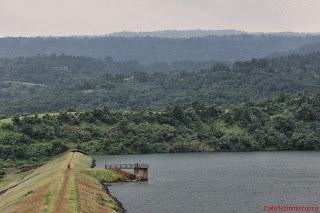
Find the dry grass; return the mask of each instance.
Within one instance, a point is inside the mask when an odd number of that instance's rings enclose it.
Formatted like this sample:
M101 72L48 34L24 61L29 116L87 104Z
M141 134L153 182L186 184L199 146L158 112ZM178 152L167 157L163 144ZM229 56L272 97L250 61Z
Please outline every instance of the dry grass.
M117 212L111 208L115 208L115 205L112 205L112 201L110 202L111 198L104 192L102 190L102 186L94 179L84 174L79 174L76 180L76 183L78 187L79 192L80 210L81 213L88 213L95 212L99 213L106 212Z
M7 192L0 196L0 212L4 211L7 212L12 212L11 210L15 208L18 204L22 202L26 199L31 199L32 196L24 196L31 191L35 192L39 191L50 183L51 187L47 196L50 196L53 187L59 184L62 178L60 178L61 174L61 169L64 162L70 156L68 154L56 160L36 169L30 174L26 176L19 182L17 186L8 190ZM49 203L46 199L46 205Z
M64 174L64 179L63 183L59 192L59 196L56 202L55 203L55 208L54 213L65 212L67 212L69 202L68 201L66 198L68 184L70 179L70 175L71 171L68 169L67 169Z
M42 187L38 188L34 191L30 192L30 194L28 195L26 195L26 200L25 200L21 202L17 205L15 207L15 211L12 212L17 213L26 213L30 212L35 213L41 213L44 209L46 198L50 192L50 189L52 185L52 183L48 183Z
M6 174L2 180L0 182L0 191L4 190L5 189L9 188L17 184L23 180L24 178L25 177L33 172L35 170L31 170L24 173L12 174Z

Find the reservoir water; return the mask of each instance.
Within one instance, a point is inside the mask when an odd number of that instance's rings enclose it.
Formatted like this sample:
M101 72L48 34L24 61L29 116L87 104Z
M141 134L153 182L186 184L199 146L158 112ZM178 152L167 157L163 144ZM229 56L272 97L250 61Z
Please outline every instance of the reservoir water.
M150 165L148 182L137 182L114 184L109 187L110 193L121 202L128 213L167 213L224 212L265 212L263 208L280 205L290 207L319 206L320 192L320 152L312 151L294 151L290 152L247 152L195 153L163 154L110 156L92 156L97 162L97 168L104 168L104 164L123 163L146 163Z

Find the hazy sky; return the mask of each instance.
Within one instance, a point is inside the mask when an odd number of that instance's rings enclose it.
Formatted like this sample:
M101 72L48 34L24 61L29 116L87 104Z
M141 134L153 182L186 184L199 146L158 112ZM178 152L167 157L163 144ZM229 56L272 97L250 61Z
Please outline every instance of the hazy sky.
M234 29L252 32L276 32L283 31L306 32L320 32L320 0L0 0L0 37L9 36L63 35L97 35L123 31L150 31L172 29L182 30L193 29Z

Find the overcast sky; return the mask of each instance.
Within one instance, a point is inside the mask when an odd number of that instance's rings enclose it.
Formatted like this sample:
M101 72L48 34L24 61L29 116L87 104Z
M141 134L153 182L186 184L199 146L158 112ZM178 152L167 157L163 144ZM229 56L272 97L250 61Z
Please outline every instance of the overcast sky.
M198 29L210 30L219 29L233 29L242 30L250 32L277 32L282 31L305 32L320 32L320 0L0 0L0 37L9 36L76 35L99 35L122 31L151 31L173 29L181 30Z

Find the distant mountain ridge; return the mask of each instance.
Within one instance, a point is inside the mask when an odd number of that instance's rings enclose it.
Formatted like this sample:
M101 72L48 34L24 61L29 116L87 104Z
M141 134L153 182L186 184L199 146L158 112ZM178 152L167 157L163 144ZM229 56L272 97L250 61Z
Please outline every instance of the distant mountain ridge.
M226 29L228 30L164 30L160 31L142 32L132 32L128 31L116 32L109 34L105 35L109 37L111 36L116 37L144 37L151 36L149 37L170 38L186 38L197 37L216 36L231 35L235 35L248 34L244 31L235 30L231 29Z
M283 52L297 49L305 45L311 45L314 43L320 43L320 36L295 36L257 35L243 34L239 35L213 36L202 37L182 38L135 37L54 37L16 38L0 38L0 57L10 57L8 58L33 56L39 54L43 55L58 54L63 54L75 56L83 56L102 59L110 55L116 61L136 61L147 64L151 63L162 62L170 63L176 61L225 61L234 62L240 60L249 60L252 58L261 58L276 52Z
M223 30L163 30L146 32L140 31L142 32L136 32L128 31L116 32L105 35L107 37L146 37L171 38L189 38L196 37L219 36L242 35L246 34L251 35L262 35L289 36L296 36L300 37L316 35L320 35L320 33L295 32L272 32L268 33L264 32L248 32L240 30L229 29L225 29Z
M294 54L302 54L302 55L320 51L320 42L316 43L306 44L301 47L300 48L288 51L272 53L272 54L265 56L268 58L274 58L278 57L287 56Z

